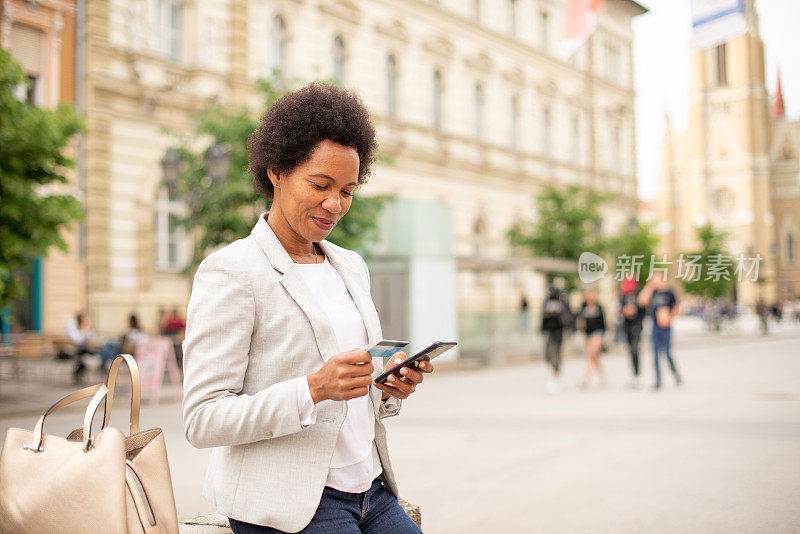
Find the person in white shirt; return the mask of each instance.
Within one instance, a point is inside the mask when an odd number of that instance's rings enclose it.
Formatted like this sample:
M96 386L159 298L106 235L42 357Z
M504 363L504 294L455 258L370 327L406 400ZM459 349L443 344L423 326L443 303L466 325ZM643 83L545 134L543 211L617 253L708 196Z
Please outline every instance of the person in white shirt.
M66 335L74 345L74 355L76 363L73 373L73 381L77 384L81 383L86 372L86 358L93 358L98 349L97 344L97 335L92 327L89 316L85 312L79 311L74 318L70 319L65 327Z
M250 236L211 254L198 269L189 306L184 351L184 420L187 438L197 446L215 446L204 493L229 520L234 534L289 532L353 534L360 533L421 533L399 505L381 418L394 413L434 367L429 361L379 385L372 380L378 370L366 349L380 338L380 323L370 296L368 269L360 256L325 240L351 206L355 189L367 179L376 148L375 133L364 105L354 93L325 84L311 84L278 100L264 116L249 142L250 167L257 190L272 201L270 211L260 217ZM394 356L391 365L408 357L402 351ZM325 462L323 475L318 477L320 457Z

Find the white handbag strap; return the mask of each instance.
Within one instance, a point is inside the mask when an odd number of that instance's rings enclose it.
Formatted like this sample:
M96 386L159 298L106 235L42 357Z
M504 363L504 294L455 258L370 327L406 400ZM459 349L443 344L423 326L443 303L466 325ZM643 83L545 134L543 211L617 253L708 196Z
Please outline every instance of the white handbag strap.
M139 432L139 423L141 396L141 386L138 366L135 359L129 354L119 354L113 361L109 369L106 385L109 392L106 400L102 428L105 428L110 422L112 408L115 390L115 385L117 376L120 366L123 361L127 364L130 372L132 385L131 396L130 425L130 436Z
M84 415L83 435L84 451L88 451L91 441L91 422L94 415L100 404L107 396L108 390L105 384L97 384L74 392L64 397L55 403L44 413L39 418L34 428L32 444L23 448L36 452L41 452L43 439L43 427L45 419L48 415L62 407L73 403L79 400L92 396L92 399Z

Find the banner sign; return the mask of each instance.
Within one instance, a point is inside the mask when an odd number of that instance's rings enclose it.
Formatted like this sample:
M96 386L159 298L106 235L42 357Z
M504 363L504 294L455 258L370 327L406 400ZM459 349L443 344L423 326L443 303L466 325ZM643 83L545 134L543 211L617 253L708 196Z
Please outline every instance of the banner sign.
M692 26L692 46L696 49L704 49L713 47L723 43L747 31L747 21L745 15L745 0L692 0L691 6Z

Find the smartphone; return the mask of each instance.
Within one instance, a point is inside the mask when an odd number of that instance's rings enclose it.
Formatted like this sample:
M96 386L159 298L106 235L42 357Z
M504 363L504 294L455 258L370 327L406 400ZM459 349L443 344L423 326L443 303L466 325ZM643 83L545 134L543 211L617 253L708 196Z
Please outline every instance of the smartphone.
M388 358L390 357L403 348L408 345L409 342L405 341L389 340L383 340L369 348L368 351L373 358Z
M412 356L388 370L376 378L374 382L384 383L390 375L400 376L400 370L404 367L416 367L418 361L429 361L453 347L457 345L457 342L447 342L437 341L416 354Z

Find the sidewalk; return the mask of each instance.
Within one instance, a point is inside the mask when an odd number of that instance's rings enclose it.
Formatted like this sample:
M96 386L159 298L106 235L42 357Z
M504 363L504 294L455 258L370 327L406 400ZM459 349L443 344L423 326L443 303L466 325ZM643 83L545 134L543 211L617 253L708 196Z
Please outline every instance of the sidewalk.
M15 381L4 375L0 379L0 420L19 417L31 417L31 427L38 416L59 399L81 388L105 381L106 375L102 370L89 370L80 386L72 383L72 366L64 366L64 370L59 369L59 373L47 379L40 377L22 375L19 381ZM120 369L115 388L115 405L124 406L130 403L130 375L124 367ZM160 392L159 399L160 404L174 403L181 398L181 387L165 383ZM86 407L86 402L78 402L72 406L61 408L63 412L83 412ZM142 405L147 406L151 402L147 392L142 392Z
M681 388L674 387L669 375L661 392L625 387L630 375L630 362L620 347L603 358L608 384L579 388L584 362L579 357L565 360L560 393L550 395L545 387L550 371L539 361L454 372L443 364L403 406L402 416L385 419L393 465L404 498L421 507L425 533L546 532L573 532L670 534L676 532L800 532L797 498L800 493L800 362L797 349L800 327L792 334L781 331L770 337L680 336L675 352L685 380ZM160 406L142 408L142 428L164 428L179 519L183 520L209 513L214 508L200 494L212 449L195 449L185 438L180 405L165 402ZM78 413L58 413L48 419L46 433L64 436L80 424ZM31 428L40 412L13 419L0 419L0 437L10 427ZM127 394L119 392L112 424L125 431ZM649 385L654 370L649 343L643 343L643 383Z
M62 365L55 376L45 380L40 377L23 375L19 381L15 381L4 375L0 375L0 420L25 416L36 417L60 398L80 388L105 380L105 374L97 370L89 371L81 386L72 385L72 365ZM699 319L681 316L675 326L673 341L677 350L684 348L698 348L722 344L736 344L742 341L775 340L800 335L800 325L785 320L779 325L771 324L769 336L761 336L758 332L758 319L745 317L720 332L707 332ZM520 354L509 353L501 359L479 358L464 358L437 364L437 374L488 367L502 367L520 365L539 360L541 356L532 358L529 351ZM123 406L130 402L129 374L123 365L120 372L114 406ZM564 357L569 359L582 358L583 336L575 333L565 344ZM159 404L177 403L181 397L181 388L165 383L161 391ZM607 355L626 354L626 347L621 344L611 343ZM643 358L651 357L649 339L645 334L641 347ZM78 403L73 407L69 406L61 410L79 412L85 410L85 404ZM143 392L142 399L143 405L149 405L149 397ZM536 348L535 353L540 354L541 350Z

